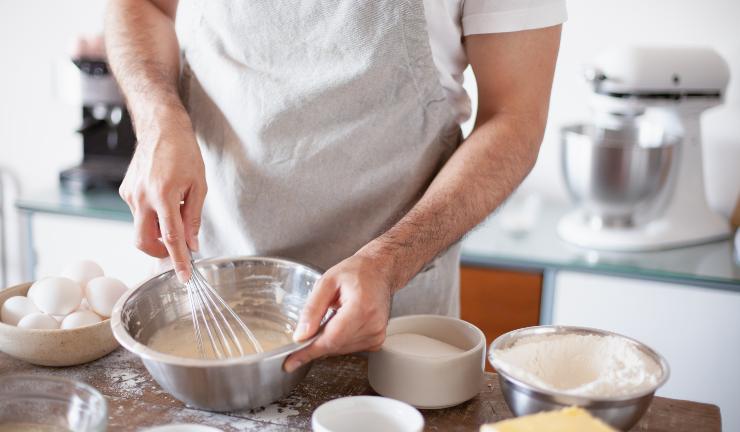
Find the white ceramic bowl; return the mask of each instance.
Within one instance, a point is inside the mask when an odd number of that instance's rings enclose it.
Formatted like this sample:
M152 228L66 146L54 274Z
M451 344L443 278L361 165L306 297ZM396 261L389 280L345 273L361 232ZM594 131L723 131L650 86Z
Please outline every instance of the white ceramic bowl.
M422 432L424 425L424 419L420 412L408 404L392 399L375 396L355 396L336 399L323 404L316 409L312 416L312 427L314 432L373 432L377 431L390 432Z
M34 364L46 366L68 366L86 363L104 356L116 349L119 345L113 335L110 324L110 319L106 319L98 323L82 327L70 329L29 329L21 328L0 322L0 350L11 356ZM32 283L25 283L0 291L0 307L9 297L26 294Z
M433 357L403 353L385 344L379 351L370 353L368 369L369 382L373 389L381 395L400 400L422 409L433 409L444 408L460 404L478 395L483 382L486 341L483 332L472 324L459 319L444 316L430 315L412 315L390 319L387 329L387 337L395 334L410 333L422 335L461 348L463 352L439 357Z

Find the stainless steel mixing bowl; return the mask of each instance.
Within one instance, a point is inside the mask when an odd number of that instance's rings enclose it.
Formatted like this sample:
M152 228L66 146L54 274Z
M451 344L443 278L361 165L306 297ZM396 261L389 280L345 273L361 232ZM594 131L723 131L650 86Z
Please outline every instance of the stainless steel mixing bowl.
M544 411L555 410L570 406L580 406L612 426L621 430L628 430L638 422L648 408L656 390L666 382L670 375L668 363L661 355L646 345L633 339L607 331L589 328L566 326L536 326L511 331L494 340L489 349L489 360L492 366L496 368L503 394L508 406L517 417ZM555 335L557 334L574 334L608 336L615 336L625 340L652 359L660 366L662 373L655 387L629 396L599 398L574 396L569 394L550 391L522 381L506 373L496 359L495 351L511 347L524 338L536 335Z
M587 224L597 227L630 227L644 222L659 214L671 193L678 161L677 154L680 138L666 133L654 123L625 122L617 128L611 129L582 124L567 126L561 129L561 156L562 170L567 189L574 201L584 209Z
M308 345L312 340L301 343L292 343L272 351L223 360L210 360L185 358L164 354L147 347L148 341L156 331L176 321L191 318L186 288L177 281L173 271L168 271L145 282L119 299L112 313L111 322L114 335L122 346L139 356L152 376L165 390L190 406L215 411L226 411L264 406L287 395L308 372L310 364L306 364L291 373L286 373L282 368L285 358L290 354ZM263 329L292 333L306 299L320 275L318 271L302 264L282 259L262 257L239 257L202 260L195 263L202 273L252 329Z

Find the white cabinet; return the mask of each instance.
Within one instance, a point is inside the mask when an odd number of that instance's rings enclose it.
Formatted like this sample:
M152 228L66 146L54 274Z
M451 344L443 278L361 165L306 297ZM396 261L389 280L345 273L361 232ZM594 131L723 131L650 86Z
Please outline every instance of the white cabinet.
M666 358L671 368L671 378L657 394L666 397L712 403L721 407L723 430L740 432L740 292L727 291L667 283L562 271L556 274L554 283L553 324L588 326L612 331L632 337L651 346Z
M35 252L37 278L57 274L69 263L79 259L92 259L102 266L107 275L120 279L130 287L146 279L153 273L154 259L135 248L133 223L40 213L34 213L32 217L33 248Z

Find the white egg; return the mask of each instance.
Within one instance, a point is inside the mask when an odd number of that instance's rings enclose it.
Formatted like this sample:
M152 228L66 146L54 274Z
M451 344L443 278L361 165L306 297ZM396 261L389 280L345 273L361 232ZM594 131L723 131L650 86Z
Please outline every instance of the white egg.
M103 270L96 262L89 260L80 260L68 266L62 271L61 276L77 281L80 285L84 288L89 281L94 278L104 276Z
M55 329L59 328L59 323L52 317L46 314L40 313L33 313L24 317L19 321L17 325L19 328L34 329Z
M0 320L6 324L15 325L24 317L30 314L39 312L39 309L35 306L31 300L24 296L14 296L9 298L4 302L0 311Z
M80 306L83 295L83 291L79 284L71 279L60 277L50 277L38 281L32 285L28 293L28 297L36 306L41 311L50 315L66 315L74 311Z
M116 302L128 289L124 283L116 279L108 277L99 277L89 281L85 289L86 297L92 311L105 318L110 317L112 309Z
M88 310L81 310L72 313L64 318L61 324L60 328L64 329L68 329L80 327L89 325L101 322L101 318L96 314Z
M42 281L49 278L50 277L41 277L43 278L39 279L30 286L26 293L26 297L30 298L32 297L32 293L35 291L35 287Z

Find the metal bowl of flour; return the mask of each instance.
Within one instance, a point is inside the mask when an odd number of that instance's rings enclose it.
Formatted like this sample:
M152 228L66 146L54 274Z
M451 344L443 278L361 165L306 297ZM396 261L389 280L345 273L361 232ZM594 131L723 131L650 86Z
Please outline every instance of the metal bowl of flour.
M173 323L189 319L190 307L185 286L178 281L172 270L148 280L123 296L117 303L112 313L111 322L114 336L124 348L139 356L150 373L163 389L190 406L213 411L228 411L266 406L288 394L308 372L311 364L306 364L291 373L286 373L282 367L287 356L313 342L293 343L262 353L221 360L178 357L156 351L146 346L156 331ZM320 272L308 266L284 259L263 257L238 257L201 260L195 264L209 282L235 310L250 328L292 334L303 306L316 281L320 278Z
M509 408L517 416L533 414L538 412L556 410L571 406L578 406L587 410L595 417L620 430L628 430L638 422L650 405L655 391L665 383L669 377L669 367L666 361L660 354L641 342L612 332L590 328L566 326L536 326L511 331L495 339L489 349L489 361L497 371L502 392ZM656 384L650 388L643 391L625 396L600 398L576 396L563 392L555 392L532 383L523 381L511 375L495 355L496 351L512 347L520 340L533 336L559 335L572 334L606 336L614 336L624 340L651 359L658 365L661 372Z

